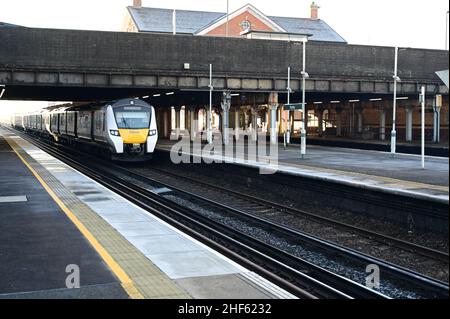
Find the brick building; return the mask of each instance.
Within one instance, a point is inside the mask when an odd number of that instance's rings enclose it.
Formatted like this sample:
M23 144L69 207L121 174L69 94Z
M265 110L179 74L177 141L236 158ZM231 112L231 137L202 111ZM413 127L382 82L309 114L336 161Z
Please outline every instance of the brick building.
M126 13L122 28L123 31L134 32L165 33L170 33L209 36L219 36L246 37L249 31L262 31L275 33L298 34L306 34L311 35L310 41L321 41L347 43L344 39L324 21L319 18L318 13L319 7L313 2L311 6L311 18L302 18L267 16L251 4L248 4L229 14L216 12L177 10L142 7L140 0L134 0L133 6L127 7Z

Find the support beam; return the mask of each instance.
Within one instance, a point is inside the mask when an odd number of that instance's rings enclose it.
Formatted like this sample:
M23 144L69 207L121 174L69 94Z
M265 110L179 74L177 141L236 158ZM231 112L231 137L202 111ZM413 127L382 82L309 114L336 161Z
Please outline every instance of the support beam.
M379 110L379 138L381 141L385 141L386 137L386 109L383 107L382 106Z
M363 132L363 109L362 107L358 107L356 110L357 118L357 130L358 134L362 134Z
M181 127L181 108L180 106L176 106L175 108L174 106L175 114L175 132L176 136L179 136Z
M340 137L341 135L342 137L342 108L336 108L336 136Z
M235 109L234 117L235 123L234 127L235 131L235 140L237 141L239 140L240 132L240 107L238 106L236 106Z
M316 115L318 118L318 134L321 138L323 135L323 115L324 111L323 109L319 107L316 111Z
M170 127L170 123L171 109L167 110L166 108L163 112L163 134L164 138L169 138Z
M277 144L278 140L277 131L277 126L276 121L277 117L278 103L274 103L270 105L270 138L271 144Z
M252 116L252 139L253 141L257 141L257 137L258 127L257 125L258 111L257 107L254 106L251 110Z
M408 142L412 142L413 138L413 113L414 107L412 106L408 106L405 108L406 114L406 125L405 123L406 129L406 141Z

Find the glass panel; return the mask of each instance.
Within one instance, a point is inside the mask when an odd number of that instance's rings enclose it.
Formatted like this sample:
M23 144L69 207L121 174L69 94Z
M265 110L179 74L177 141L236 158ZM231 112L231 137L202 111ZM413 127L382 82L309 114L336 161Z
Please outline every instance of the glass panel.
M137 106L125 106L119 107L114 109L117 125L119 129L148 129L150 125L150 109L145 107Z

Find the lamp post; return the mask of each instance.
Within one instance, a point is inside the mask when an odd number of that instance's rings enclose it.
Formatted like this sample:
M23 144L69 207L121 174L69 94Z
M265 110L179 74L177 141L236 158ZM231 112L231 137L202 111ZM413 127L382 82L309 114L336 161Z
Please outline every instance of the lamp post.
M306 46L307 38L303 40L303 52L302 56L303 60L303 64L301 73L302 79L302 118L303 120L301 132L301 157L303 160L306 154L306 120L306 87L305 89L306 83L306 79L309 78L309 74L306 71Z
M287 116L287 126L285 142L287 142L284 144L290 144L291 131L291 127L290 116L291 115L290 111L288 111ZM291 69L289 66L288 68L287 93L287 104L290 104L290 95L292 91L291 86Z
M209 108L208 112L207 131L207 140L210 145L213 141L212 136L212 100L213 90L212 73L212 69L213 67L211 63L210 66L210 75L209 94Z
M397 68L398 66L398 47L395 47L395 52L394 73L394 83L393 104L393 120L391 136L391 156L395 156L396 150L396 113L397 93L397 81L401 81L397 74L398 72Z

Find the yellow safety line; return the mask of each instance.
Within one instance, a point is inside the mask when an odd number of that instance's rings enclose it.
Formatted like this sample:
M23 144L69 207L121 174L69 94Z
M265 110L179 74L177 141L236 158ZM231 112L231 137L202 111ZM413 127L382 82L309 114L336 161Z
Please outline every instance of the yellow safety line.
M107 251L97 240L92 234L59 198L41 177L31 166L17 151L11 144L7 141L13 150L21 160L28 168L38 180L44 188L72 222L76 225L79 230L85 237L117 277L120 281L122 286L124 289L132 299L144 299L143 295L138 290L134 285L131 279L116 261L112 257Z

